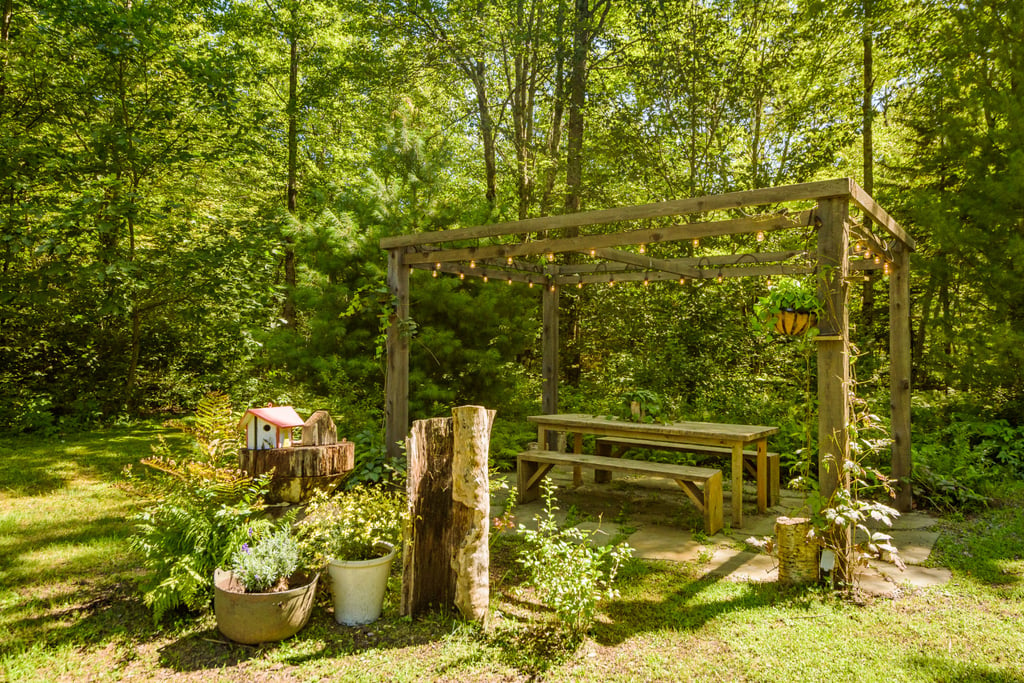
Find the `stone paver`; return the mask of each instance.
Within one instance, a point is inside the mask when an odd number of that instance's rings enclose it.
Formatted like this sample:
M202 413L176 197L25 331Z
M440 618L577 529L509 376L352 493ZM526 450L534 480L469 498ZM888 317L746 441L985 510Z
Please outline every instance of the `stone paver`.
M643 559L664 560L679 562L695 562L700 560L703 554L709 557L713 554L713 548L693 540L692 533L676 528L659 526L648 526L630 535L627 540L630 546L634 548L636 556Z
M712 575L725 577L729 580L762 582L778 580L777 561L773 557L760 553L754 553L726 547L718 547L707 566L707 573Z

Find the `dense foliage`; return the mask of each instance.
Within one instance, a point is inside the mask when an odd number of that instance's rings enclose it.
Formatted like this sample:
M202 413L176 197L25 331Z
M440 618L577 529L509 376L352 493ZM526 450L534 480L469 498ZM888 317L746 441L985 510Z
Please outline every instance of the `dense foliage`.
M1007 434L1020 429L1024 392L1024 227L1024 51L1024 8L1008 0L827 3L777 0L575 0L323 2L323 0L4 2L0 59L0 420L9 431L56 432L121 416L189 409L214 387L249 405L270 400L332 410L343 433L362 438L379 453L384 375L383 331L392 303L385 286L381 236L850 175L861 181L919 241L911 275L915 386L969 399L978 423L1001 418ZM748 323L754 302L768 293L767 281L588 288L564 294L564 406L613 414L622 396L642 389L660 395L663 415L781 424L780 448L792 462L813 438L805 419L813 410L813 361L801 343L759 338ZM499 409L493 452L506 459L530 433L510 425L538 407L538 290L413 274L412 417L431 416L463 401ZM883 277L853 288L860 394L884 396L888 306ZM1004 444L1000 455L980 458L1019 471L1018 453ZM804 248L803 239L768 236L764 250ZM701 246L702 253L735 251L740 242L723 237ZM919 449L929 467L943 467L940 443ZM691 245L673 245L659 256L691 254ZM379 463L368 463L365 478L381 478ZM968 479L985 468L960 462Z

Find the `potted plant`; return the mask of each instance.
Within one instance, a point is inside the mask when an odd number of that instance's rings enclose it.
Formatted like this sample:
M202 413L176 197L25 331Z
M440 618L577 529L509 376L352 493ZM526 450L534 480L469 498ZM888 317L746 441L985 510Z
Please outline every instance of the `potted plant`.
M401 536L405 515L405 503L400 497L378 488L359 486L346 492L331 496L324 492L316 494L306 509L306 515L299 525L299 537L309 566L327 570L331 583L336 622L346 625L359 625L373 622L381 615L388 578Z
M318 579L317 573L311 576L299 571L300 563L299 547L291 532L289 518L285 523L276 529L261 529L252 527L248 529L249 540L242 544L231 557L230 570L216 569L214 575L214 608L218 629L228 638L239 643L252 644L282 640L295 634L307 623L313 607Z
M759 298L755 306L754 327L761 332L774 331L781 334L792 335L802 335L815 325L820 307L816 294L812 287L799 280L786 278L782 278L770 286L768 294Z

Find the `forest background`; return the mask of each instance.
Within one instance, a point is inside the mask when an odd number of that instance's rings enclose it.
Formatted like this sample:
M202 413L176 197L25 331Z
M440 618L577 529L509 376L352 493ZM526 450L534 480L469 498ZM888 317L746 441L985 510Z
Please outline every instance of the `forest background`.
M383 451L384 326L391 307L378 240L385 236L847 176L873 194L917 240L911 276L915 458L968 478L986 467L1024 467L1024 225L1024 4L1007 0L869 0L835 3L812 0L259 0L4 0L0 78L0 422L7 432L54 434L116 421L187 411L212 388L229 392L238 404L291 403L304 410L327 407L366 459ZM621 397L645 391L668 416L783 426L778 442L791 464L813 448L814 364L809 345L755 335L749 315L767 280L588 288L563 293L563 409L612 413ZM532 436L522 416L540 411L539 290L413 273L412 418L444 415L452 404L479 403L498 410L493 452L500 463ZM857 392L884 419L887 409L888 286L878 272L853 287ZM943 445L960 439L969 450L993 438L1006 448L953 463ZM732 237L701 244L699 254L733 252ZM801 248L795 237L770 236L771 249ZM693 254L691 245L672 245L658 256Z

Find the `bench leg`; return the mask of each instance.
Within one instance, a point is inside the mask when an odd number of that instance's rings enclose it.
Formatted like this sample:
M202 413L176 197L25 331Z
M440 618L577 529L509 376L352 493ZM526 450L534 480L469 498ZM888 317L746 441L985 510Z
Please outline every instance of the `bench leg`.
M777 456L769 460L769 498L771 507L779 504L780 500L780 457Z
M723 528L723 506L722 476L720 471L706 481L703 488L705 531L709 536L713 535Z
M582 467L577 465L573 469L573 485L575 489L583 485ZM582 433L577 432L574 436L574 453L578 454L582 453L583 437Z
M767 456L767 446L766 439L761 439L757 441L757 460L756 469L757 503L759 515L766 513L770 496L770 489Z
M732 444L731 471L732 486L731 495L732 526L736 529L742 528L743 524L743 491L742 487L743 479L742 475L743 469L743 445L740 441Z
M527 460L519 459L517 465L517 499L519 503L525 503L541 497L540 483L544 476L553 466L549 464L541 464Z
M594 476L595 483L604 484L612 482L612 472L608 470L595 469ZM604 443L599 442L597 446L597 455L607 457L612 457L612 444Z

